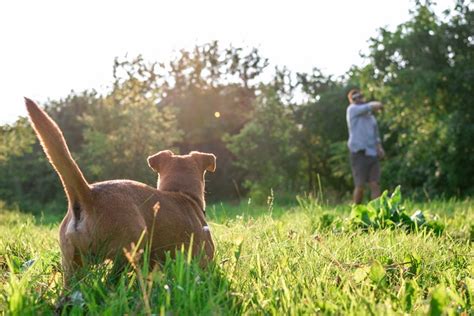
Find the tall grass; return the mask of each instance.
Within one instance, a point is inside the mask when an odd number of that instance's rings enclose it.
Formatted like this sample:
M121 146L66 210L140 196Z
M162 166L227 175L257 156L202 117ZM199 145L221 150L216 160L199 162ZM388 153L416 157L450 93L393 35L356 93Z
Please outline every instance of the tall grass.
M149 265L143 262L146 252L117 276L112 277L110 265L98 265L88 268L76 281L67 293L62 288L62 276L57 238L59 221L47 220L13 211L0 210L0 311L11 315L52 314L55 310L64 314L118 315L122 314L199 315L272 314L403 314L474 313L474 253L472 247L474 231L474 202L469 200L461 201L435 201L425 204L412 205L408 202L407 207L419 208L438 215L447 229L439 236L427 231L409 233L401 229L363 230L348 229L344 222L349 213L348 206L328 207L308 198L301 198L299 206L283 207L276 205L257 207L247 203L235 206L219 204L208 207L208 214L217 247L215 263L204 271L184 252L178 252L175 259L168 258L164 265L149 272Z

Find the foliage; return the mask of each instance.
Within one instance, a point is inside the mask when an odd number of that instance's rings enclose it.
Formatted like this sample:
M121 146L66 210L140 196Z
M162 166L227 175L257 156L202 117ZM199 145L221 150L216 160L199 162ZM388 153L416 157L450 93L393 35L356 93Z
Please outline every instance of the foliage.
M110 94L100 100L100 103L89 112L83 115L83 119L86 129L84 135L85 143L80 156L85 165L89 176L95 180L101 180L119 178L125 178L152 183L156 176L147 166L146 157L166 148L172 148L173 144L181 138L181 132L177 126L175 114L172 109L158 107L160 89L149 83L154 80L153 66L147 65L141 58L128 62L116 63L114 67L115 80L114 88ZM124 73L123 77L118 75Z
M256 201L261 203L265 201L271 190L278 192L290 191L295 189L294 174L298 172L298 153L295 144L296 127L293 123L290 110L280 102L275 90L270 87L264 89L255 102L251 121L244 126L239 134L228 137L228 146L235 156L239 157L237 165L248 172L244 186L250 190L250 196Z
M71 151L89 181L123 178L130 178L151 184L156 181L156 175L147 168L146 156L164 149L172 149L179 153L187 153L192 150L201 150L215 153L219 158L219 167L207 185L210 199L225 196L239 198L243 174L233 164L235 158L227 148L223 140L224 135L237 133L249 119L259 76L268 64L267 60L260 55L257 49L247 49L230 46L226 48L220 47L216 41L187 50L183 50L170 62L147 62L140 56L115 60L113 70L114 80L111 91L103 95L99 95L93 91L85 91L79 94L73 92L64 99L48 102L44 107L62 129ZM12 204L19 203L23 209L35 209L39 204L64 205L64 198L58 179L47 162L26 120L22 119L13 126L3 126L2 131L0 197Z
M58 125L61 129L70 149L74 153L80 153L82 148L84 145L84 136L86 128L87 128L82 117L92 111L99 105L100 97L95 91L85 91L81 93L76 93L73 91L63 99L50 101L45 105L45 109Z
M0 163L4 163L10 159L17 158L28 152L31 152L31 145L34 143L35 137L30 129L27 121L24 117L15 122L12 126L6 125L0 126L0 136L2 140L0 144Z
M375 199L364 205L353 205L349 221L350 225L357 227L378 229L391 228L402 228L408 230L420 230L427 229L432 230L437 235L441 234L444 228L442 224L435 220L430 220L421 210L417 210L411 215L409 215L403 203L400 186L397 186L389 198L388 191L384 191L380 197Z
M420 194L469 194L473 189L471 180L474 175L474 154L473 150L474 136L473 87L470 83L474 79L472 70L474 66L473 31L474 15L468 3L459 1L453 11L446 11L443 19L436 16L429 2L424 5L418 2L410 20L398 26L395 31L381 29L378 36L371 39L368 57L371 62L364 68L354 72L354 79L371 94L387 104L381 119L381 125L385 135L385 142L389 159L387 163L384 181L392 183L404 183L405 187Z
M402 229L373 230L368 233L361 230L336 231L318 228L324 217L333 216L338 218L350 215L347 206L331 207L315 203L289 208L276 205L270 215L268 208L260 208L252 204L209 206L210 224L217 247L215 265L204 271L186 256L178 255L177 260L168 260L162 268L149 272L147 265L138 265L138 269L130 268L115 278L111 278L106 266L94 266L66 293L73 294L71 304L62 312L70 314L142 314L148 309L155 314L214 314L225 315L248 314L424 314L441 312L445 314L469 314L473 312L474 282L474 268L472 244L469 240L470 223L474 221L474 205L472 200L459 201L439 201L418 205L405 201L413 209L420 208L441 215L446 225L445 233L440 236L422 233L408 233ZM8 314L53 314L63 294L61 282L62 277L57 237L60 218L48 216L38 217L2 209L0 213L0 310Z
M20 118L13 127L3 126L10 131L10 135L5 134L4 151L9 155L7 159L0 163L0 197L11 204L16 204L25 210L31 210L48 204L57 209L65 210L65 201L63 191L56 175L47 160L26 118ZM70 144L70 149L75 153L80 150L83 142L84 127L80 120L82 114L93 108L96 104L97 97L94 92L77 94L73 93L64 99L48 103L45 108L62 129Z
M301 130L298 136L300 152L304 153L304 163L306 167L305 175L308 182L308 192L315 192L318 179L323 179L325 187L331 188L342 193L350 188L350 172L348 168L348 155L346 141L348 135L345 118L345 113L347 102L345 95L347 88L344 83L329 76L325 76L315 68L311 74L297 73L297 82L307 97L307 101L294 109L295 123L300 124ZM342 144L342 151L336 152L337 144Z
M120 178L129 178L153 184L156 176L146 165L146 156L163 149L172 149L184 155L192 150L212 152L219 158L217 172L207 175L206 189L210 201L243 199L247 194L263 204L273 188L280 199L306 193L314 195L323 188L326 199L340 201L348 198L352 183L348 154L345 112L347 104L346 95L350 88L361 87L368 99L380 99L385 105L384 111L377 116L387 157L382 163L382 187L392 190L401 183L405 193L415 198L471 196L474 191L474 152L473 59L473 14L470 3L458 1L453 9L436 16L433 3L417 1L409 20L393 29L382 28L369 42L365 67L352 66L345 76L338 78L323 74L317 67L306 73L294 72L283 66L275 66L273 73L269 68L270 61L255 48L225 47L214 41L179 51L170 60L149 62L140 57L116 59L113 68L114 80L110 91L100 95L93 91L73 92L63 99L47 102L44 107L62 129L74 156L90 181ZM38 205L64 205L64 196L58 180L45 158L24 117L12 125L0 127L0 198L12 205L19 204L22 209L36 209Z
M216 41L198 46L191 50L181 50L177 56L167 64L161 63L159 68L164 75L164 80L161 106L168 108L177 109L177 119L178 125L185 135L176 145L181 153L185 154L193 150L212 152L218 157L218 167L215 173L208 175L209 180L206 186L208 197L212 200L224 197L229 198L241 198L243 175L234 163L237 158L231 153L224 140L225 135L235 135L251 119L252 107L261 74L268 65L268 60L260 55L257 49L248 49L230 46L223 49Z
M0 196L6 200L10 200L21 199L24 188L23 183L29 180L26 174L17 172L25 167L25 157L31 157L34 143L36 139L30 126L26 118L21 118L11 126L5 125L0 127L0 137L1 141L0 146Z

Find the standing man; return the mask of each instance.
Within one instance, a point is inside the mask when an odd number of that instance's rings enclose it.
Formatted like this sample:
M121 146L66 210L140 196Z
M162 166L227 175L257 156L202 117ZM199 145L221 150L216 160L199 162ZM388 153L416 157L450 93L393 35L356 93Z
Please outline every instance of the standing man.
M375 101L366 103L364 97L358 89L352 89L348 94L348 98L350 103L347 109L346 116L349 134L348 146L350 153L350 159L355 188L353 195L353 202L358 205L362 202L365 184L368 183L371 191L371 200L380 196L380 169L379 158L383 158L385 154L381 144L377 122L373 114L375 112L380 111L383 107L382 103Z

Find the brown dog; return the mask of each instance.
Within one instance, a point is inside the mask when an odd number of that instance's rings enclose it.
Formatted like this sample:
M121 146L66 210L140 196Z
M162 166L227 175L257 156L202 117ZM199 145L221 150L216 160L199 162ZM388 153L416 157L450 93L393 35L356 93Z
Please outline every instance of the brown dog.
M70 153L61 131L53 120L31 100L24 98L33 127L50 162L60 177L68 200L68 211L60 227L60 244L65 285L75 270L85 264L84 257L99 257L114 260L123 257L123 249L130 249L132 243L137 244L142 235L146 238L140 245L142 249L148 241L152 261L163 262L167 251L173 252L184 244L187 250L192 237L192 254L196 255L204 250L201 264L206 265L208 261L213 259L214 245L205 219L204 176L206 171L214 172L216 165L215 155L197 152L181 156L175 155L170 151L162 151L148 158L149 166L159 173L158 190L142 183L129 180L115 180L89 184L86 180Z

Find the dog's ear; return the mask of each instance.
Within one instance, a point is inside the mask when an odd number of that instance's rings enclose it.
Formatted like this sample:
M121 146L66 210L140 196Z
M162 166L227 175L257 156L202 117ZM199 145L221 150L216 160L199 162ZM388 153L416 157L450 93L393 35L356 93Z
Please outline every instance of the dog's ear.
M148 157L147 162L148 160L148 164L154 171L159 172L160 168L168 160L174 155L172 151L168 150L163 150L165 151L161 151L154 155Z
M206 170L212 172L214 172L216 168L216 156L213 154L198 152L194 151L190 153L193 158L197 160L198 164L201 166L203 171Z

